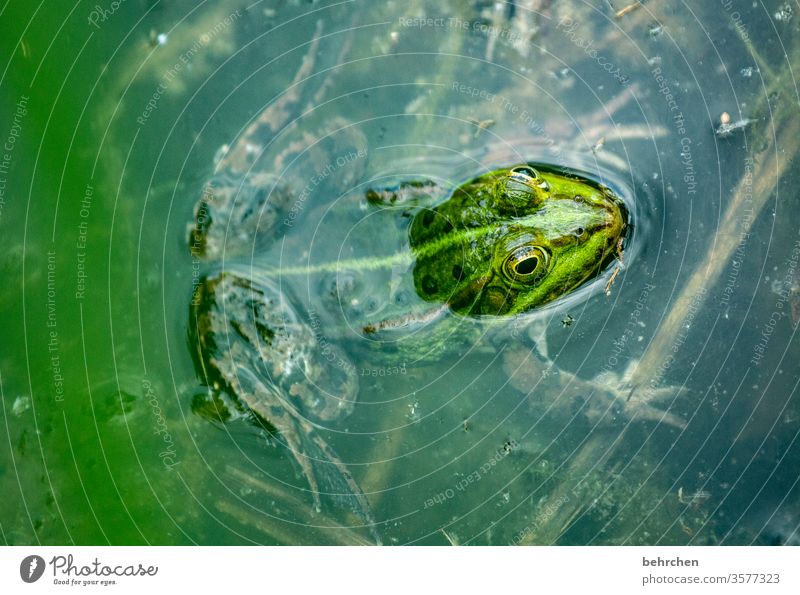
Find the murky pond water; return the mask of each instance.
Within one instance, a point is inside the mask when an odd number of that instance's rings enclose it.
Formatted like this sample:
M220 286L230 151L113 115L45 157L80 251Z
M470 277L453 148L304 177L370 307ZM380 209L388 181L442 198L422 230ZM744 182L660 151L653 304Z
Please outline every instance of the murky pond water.
M0 535L6 544L370 543L399 544L797 544L800 410L797 325L800 314L800 235L793 209L797 206L798 97L792 69L800 64L797 16L786 2L685 4L649 1L617 17L623 2L313 2L200 3L194 7L132 0L114 5L37 8L13 1L0 11L4 24L0 171L4 336L0 349L0 386L6 437L0 450ZM479 174L525 161L585 171L626 197L632 222L622 253L597 280L539 310L487 322L446 311L426 318L409 263L393 256L406 250L415 205L365 201L368 190L423 179L449 191ZM307 329L321 356L303 373L312 382L281 386L251 351L234 387L208 372L207 328L197 328L197 302L208 279L233 270L243 279L266 279ZM342 392L321 381L335 367L349 374L350 398L334 412L326 399ZM196 249L197 215L208 195L215 243ZM414 321L385 333L364 332L363 319L388 320L402 312ZM254 414L243 394L272 394ZM218 204L227 194L240 207L234 218Z

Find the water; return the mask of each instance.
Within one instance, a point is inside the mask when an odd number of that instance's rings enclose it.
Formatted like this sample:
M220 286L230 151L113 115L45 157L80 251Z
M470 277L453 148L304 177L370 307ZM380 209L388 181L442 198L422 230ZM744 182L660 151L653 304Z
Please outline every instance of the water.
M740 544L797 543L798 385L798 233L794 215L797 97L789 70L797 62L797 16L787 18L782 1L734 7L651 2L617 20L606 3L515 3L514 8L464 2L378 7L362 3L201 4L196 7L128 0L115 11L80 5L46 10L12 2L3 9L2 139L10 141L0 161L4 335L0 356L3 420L8 439L0 451L1 536L9 544L359 543L375 540L357 518L328 501L315 513L307 481L281 441L244 417L215 423L191 406L208 393L194 362L188 328L193 286L210 265L193 262L187 231L215 159L271 101L297 91L299 124L276 135L268 161L338 117L364 134L368 156L350 165L354 181L411 172L454 184L491 167L530 159L603 172L631 191L635 206L634 236L608 297L598 286L524 321L500 343L495 336L427 361L397 362L395 374L360 376L359 406L319 431L346 463L371 503L382 543ZM346 230L323 226L332 177L296 207L297 224L277 232L290 256L337 259ZM279 175L302 188L323 157L345 152L344 140L284 163ZM639 400L658 395L676 418L646 419ZM292 83L316 30L322 36L313 69ZM720 139L715 133L722 113L753 123ZM381 242L359 218L357 252ZM607 398L614 381L635 390L628 401ZM341 346L347 356L358 358L362 348L355 342Z

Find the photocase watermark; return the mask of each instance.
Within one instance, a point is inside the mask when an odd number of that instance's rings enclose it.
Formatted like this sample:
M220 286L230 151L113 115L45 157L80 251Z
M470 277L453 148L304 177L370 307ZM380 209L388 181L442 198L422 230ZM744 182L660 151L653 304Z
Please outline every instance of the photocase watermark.
M791 293L795 278L800 257L800 239L794 245L788 260L786 272L783 278L778 285L777 290L778 298L775 302L773 311L769 319L762 327L759 340L755 346L753 352L750 362L753 365L758 365L763 358L768 344L772 338L775 328L780 320L788 315L786 305L791 298Z
M747 29L743 23L740 12L737 10L732 10L734 7L734 0L720 0L720 3L725 11L729 13L730 18L735 28L738 32L745 43L750 43L750 38Z
M696 194L696 184L695 170L693 162L691 150L692 140L687 134L685 119L681 109L677 103L677 99L661 69L658 65L651 70L651 73L658 86L658 92L662 95L672 115L674 128L680 137L680 155L684 170L683 180L686 185L686 193L690 196Z
M512 46L516 46L529 43L529 37L507 28L489 24L479 20L467 20L457 17L400 17L398 21L399 27L420 29L427 28L444 28L455 29L459 31L478 33L485 35L490 39L501 40Z
M65 391L61 357L56 304L56 276L57 262L55 250L49 250L47 254L46 317L46 324L48 331L47 347L49 359L49 367L51 374L51 384L54 401L59 402L64 400Z
M98 4L95 5L89 14L87 19L89 24L93 26L97 29L101 29L99 23L104 23L111 18L126 1L127 0L114 0L109 4L102 6Z
M519 545L525 539L532 534L543 524L550 520L558 511L562 506L570 501L569 495L564 494L551 503L547 503L541 511L539 511L534 520L523 529L514 535L509 545Z
M578 30L579 23L575 20L569 17L563 17L556 26L556 30L561 30L566 37L577 47L581 50L590 58L603 70L623 85L626 86L630 84L631 78L627 75L612 61L593 47L594 43L592 39L586 39L579 35Z
M572 496L581 502L587 486L582 479L570 490L552 501L548 501L538 512L531 523L515 534L508 545L518 545L524 540L533 534L545 523L552 519L555 515L565 504L569 503Z
M340 355L338 349L330 343L321 330L321 325L320 320L315 310L311 309L309 311L310 326L315 339L319 346L321 355L329 362L344 370L356 373L356 367L347 359Z
M146 378L142 380L142 387L144 392L144 396L150 407L155 420L155 426L154 433L162 438L164 445L164 449L158 455L165 467L170 470L175 466L179 464L173 438L167 427L166 419L162 411L158 397L150 381Z
M730 298L734 291L745 255L746 251L746 246L750 236L749 230L751 226L754 215L752 206L753 194L753 179L752 172L754 164L753 158L748 156L745 160L745 172L743 180L744 201L741 211L743 215L742 226L743 231L741 232L738 244L731 262L731 268L727 278L725 287L723 289L720 301L720 305L726 308L729 306ZM725 315L727 319L727 311Z
M143 110L136 120L140 127L144 126L157 108L161 99L168 89L171 82L177 77L180 72L192 62L193 58L217 36L229 27L235 21L241 17L241 9L237 9L226 16L213 27L201 35L190 48L180 54L177 60L162 76L156 89L148 100Z
M78 234L76 244L76 282L75 299L81 301L85 298L87 274L86 267L86 252L88 237L88 221L93 200L94 190L92 184L87 184L80 206L79 214L80 220L78 226Z
M339 368L354 374L364 377L383 377L401 375L407 374L406 362L391 366L365 367L357 368L351 361L342 355L336 345L330 342L322 331L322 323L315 309L309 309L309 316L310 327L319 348L320 354L325 360Z
M209 203L214 200L214 190L213 186L209 184L205 184L203 188L202 194L196 210L195 221L191 235L192 241L190 248L192 263L192 306L196 307L201 304L201 295L199 290L201 274L201 257L204 247L203 241L204 231L210 222L209 207Z
M520 446L515 440L509 440L495 454L479 468L471 473L466 475L453 486L448 488L425 501L423 508L426 509L445 502L455 497L457 492L462 492L469 486L478 482L495 467L498 463L512 452Z
M645 283L629 314L627 322L621 335L612 341L612 346L600 373L610 372L618 366L620 358L628 349L632 339L639 333L642 325L641 316L649 298L650 294L657 286Z
M400 17L398 20L400 27L411 28L440 27L444 27L448 26L448 21L451 19L444 17Z
M16 105L16 109L12 121L11 127L7 135L0 154L0 221L2 221L2 216L6 201L7 177L9 173L14 149L17 141L21 134L23 120L27 113L28 96L22 95Z
M381 377L400 375L404 375L407 373L405 361L399 365L393 366L369 367L362 367L360 370L360 376Z
M343 155L339 155L335 160L331 161L321 170L310 177L290 209L286 217L283 221L283 225L292 228L297 218L304 209L306 202L313 191L324 181L338 170L357 160L366 158L368 154L367 149L359 149L356 151L349 151Z
M513 20L511 28L488 23L482 19L467 20L457 17L399 17L398 22L399 27L407 29L442 28L453 30L460 34L469 33L482 35L487 39L486 58L490 63L493 59L493 51L498 41L509 47L514 49L522 55L527 57L529 50L535 46L532 42L533 32L527 25L520 26L512 26L521 22L519 19Z
M53 584L68 586L108 586L117 584L120 577L153 577L158 573L159 566L139 564L107 564L101 561L96 557L91 562L84 564L76 562L72 554L66 556L60 555L53 556L49 562L49 566L52 570ZM35 572L39 573L36 581L40 578L46 567L45 561L40 556L30 556L23 560L20 570L21 575L25 582L35 582L31 580L26 580L24 575L26 563L35 565Z
M649 382L638 395L642 402L648 402L664 377L675 361L675 357L681 352L701 305L705 299L707 292L707 288L701 287L694 295L691 302L687 308L685 317L681 326L681 331L676 337L671 347L670 352L661 364L658 369Z
M553 137L547 133L543 125L538 121L534 115L514 102L503 96L489 91L483 88L467 84L460 81L453 81L450 90L500 106L506 112L533 132L535 136L543 141L552 156L553 165L560 165L564 163L563 153L559 145Z
M46 567L44 559L37 555L30 555L25 557L20 564L20 578L26 583L33 583L40 579L44 572Z

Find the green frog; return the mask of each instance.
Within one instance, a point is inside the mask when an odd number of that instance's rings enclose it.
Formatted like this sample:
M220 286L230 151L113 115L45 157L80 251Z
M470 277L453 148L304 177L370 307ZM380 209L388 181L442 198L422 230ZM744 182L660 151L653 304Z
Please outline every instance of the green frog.
M405 249L390 254L303 265L270 266L255 255L248 264L230 262L222 272L206 277L198 288L193 310L200 360L215 389L223 389L281 435L303 469L318 508L321 493L348 494L366 520L368 507L352 476L313 426L341 418L352 411L359 389L355 368L336 343L355 333L371 340L365 360L430 358L458 340L464 344L504 321L559 299L602 273L613 259L627 229L627 211L613 191L583 175L538 164L523 164L487 172L445 194L446 188L432 181L414 180L364 192L362 202L373 210L375 234L394 228L397 243L405 235ZM229 236L223 251L235 254L242 239L247 247L266 230L251 221L261 216L266 202L257 200L245 210L230 210L238 229L259 229L254 237ZM287 277L322 278L319 293L305 313L285 287ZM362 299L365 288L390 284L400 271L399 280L387 304ZM208 239L212 228L229 224L220 214L218 201L212 224L194 239ZM343 319L339 328L321 324L338 311ZM334 474L315 469L321 460L335 465ZM266 195L251 191L245 198ZM353 202L344 202L343 209L353 208ZM272 224L280 219L269 212ZM278 201L270 208L281 209Z
M251 417L290 451L301 470L316 510L327 501L352 512L380 540L369 504L350 470L319 431L343 422L356 406L362 372L391 369L402 362L429 363L445 353L488 340L499 346L517 341L519 325L537 326L536 312L557 302L607 286L631 226L621 193L597 181L587 172L535 162L512 164L476 173L467 179L427 178L392 173L362 182L369 153L364 134L337 117L278 152L267 150L273 138L293 126L285 103L276 102L259 114L234 146L219 150L215 176L206 184L188 233L192 254L206 266L193 291L190 328L197 364L210 389L208 399L195 402L195 411L224 420L238 412ZM624 401L630 392L623 382L605 387L610 399ZM317 175L297 181L283 175L288 163ZM542 338L536 347L545 360L547 349ZM307 60L298 76L314 66Z

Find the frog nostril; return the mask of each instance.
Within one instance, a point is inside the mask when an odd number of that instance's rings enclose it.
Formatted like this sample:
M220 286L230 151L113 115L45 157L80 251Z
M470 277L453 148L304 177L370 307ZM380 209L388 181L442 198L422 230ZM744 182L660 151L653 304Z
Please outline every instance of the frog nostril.
M575 235L579 236L583 236L585 232L585 229L582 227L578 227L575 231Z

